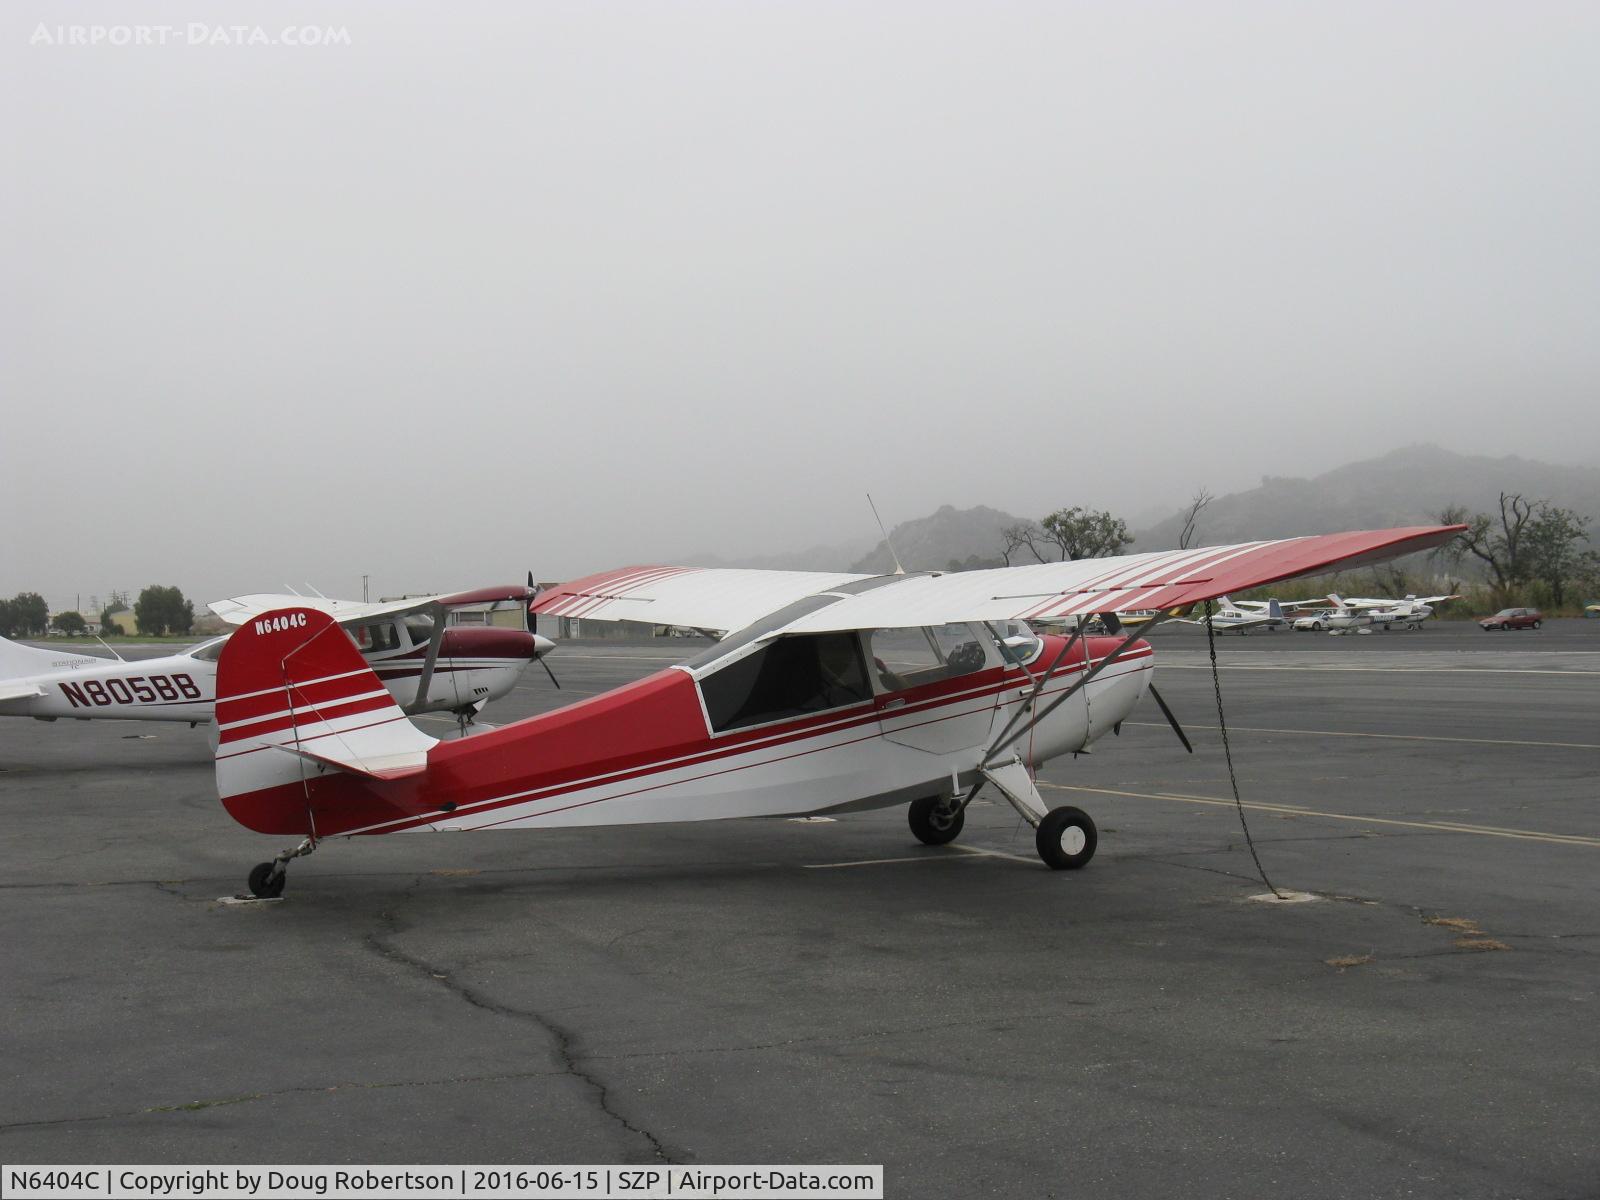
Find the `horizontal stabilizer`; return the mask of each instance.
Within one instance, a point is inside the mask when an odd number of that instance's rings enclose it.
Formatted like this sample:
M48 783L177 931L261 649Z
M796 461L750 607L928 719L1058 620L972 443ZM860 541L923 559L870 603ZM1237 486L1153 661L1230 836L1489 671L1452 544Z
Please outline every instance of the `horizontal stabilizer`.
M427 758L425 750L414 749L393 753L363 757L348 751L341 753L325 751L314 751L288 744L278 744L275 748L319 764L377 780L392 780L422 774L427 770Z
M14 700L39 697L44 695L43 689L34 684L29 683L25 684L0 684L0 701Z

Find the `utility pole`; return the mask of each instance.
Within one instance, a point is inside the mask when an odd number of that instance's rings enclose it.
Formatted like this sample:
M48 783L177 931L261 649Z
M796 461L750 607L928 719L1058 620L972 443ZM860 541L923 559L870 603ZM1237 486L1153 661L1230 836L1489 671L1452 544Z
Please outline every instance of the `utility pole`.
M370 576L366 574L362 575L363 583L363 603L367 603L369 598L369 582Z

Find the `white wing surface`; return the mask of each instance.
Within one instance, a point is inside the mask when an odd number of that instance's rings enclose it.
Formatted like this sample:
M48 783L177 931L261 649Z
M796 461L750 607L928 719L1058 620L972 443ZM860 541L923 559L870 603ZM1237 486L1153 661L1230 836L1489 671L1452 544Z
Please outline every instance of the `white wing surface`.
M903 578L850 596L806 614L784 626L782 632L798 633L871 628L937 625L956 622L1042 619L1130 609L1171 609L1293 577L1380 561L1444 544L1461 526L1363 531L1217 547Z
M544 591L531 608L540 615L607 621L625 620L726 632L741 629L795 601L874 577L840 573L740 569L640 566L594 575Z
M341 625L384 617L402 615L434 608L451 608L500 601L525 601L533 595L531 589L517 585L450 594L440 594L380 603L369 603L327 598L274 594L255 594L211 602L207 608L229 624L240 625L266 612L289 607L297 607L326 613Z
M1430 526L1344 533L1292 539L936 575L876 576L806 572L642 566L587 577L543 592L531 608L539 614L593 620L624 620L724 631L741 630L791 604L818 595L833 597L770 629L771 634L917 626L987 620L1038 619L1134 609L1171 609L1293 577L1389 559L1442 544L1464 527Z

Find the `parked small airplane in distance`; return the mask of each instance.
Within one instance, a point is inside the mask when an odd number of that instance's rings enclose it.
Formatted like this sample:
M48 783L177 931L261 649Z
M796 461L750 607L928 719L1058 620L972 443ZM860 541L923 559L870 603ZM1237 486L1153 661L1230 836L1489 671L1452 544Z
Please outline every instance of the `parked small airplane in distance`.
M1381 598L1343 598L1336 594L1330 594L1326 601L1314 602L1325 606L1315 612L1295 620L1294 629L1301 630L1340 632L1353 632L1376 627L1388 630L1396 626L1418 630L1434 613L1434 605L1461 597L1453 594L1420 598L1408 595L1403 601Z
M1297 606L1295 602L1284 604L1275 599L1264 601L1234 601L1225 595L1217 598L1217 609L1208 617L1174 618L1181 623L1200 625L1210 624L1214 631L1247 634L1254 629L1273 631L1290 623L1284 612Z
M817 814L906 804L912 833L926 844L948 843L962 832L965 807L988 782L1035 828L1036 849L1050 868L1081 868L1096 851L1095 822L1076 807L1046 808L1030 774L1036 764L1083 749L1127 718L1151 686L1154 651L1137 630L1124 636L1034 636L1027 621L1140 608L1171 610L1281 579L1391 558L1441 545L1462 526L1405 528L953 573L875 576L781 571L639 567L593 576L544 591L531 607L538 613L595 620L636 620L732 633L680 663L598 696L467 739L440 743L413 726L326 613L293 604L253 618L225 644L218 666L216 775L220 800L237 822L260 833L299 835L300 843L250 871L249 888L259 898L282 894L288 862L332 835L617 825Z
M1420 630L1423 623L1434 615L1435 606L1448 601L1462 599L1459 594L1450 594L1421 597L1409 594L1403 600L1383 598L1349 598L1341 600L1336 596L1330 596L1330 600L1340 603L1341 607L1368 613L1372 618L1372 625L1386 630L1396 626Z
M452 711L464 725L490 701L508 693L526 666L550 651L554 643L521 629L445 625L445 614L456 608L511 601L524 607L534 594L520 585L377 604L309 597L257 595L213 603L210 608L230 624L241 624L290 603L323 612L346 630L366 672L374 675L406 715ZM218 659L229 637L208 640L176 655L133 661L38 648L0 639L0 716L26 716L41 720L106 718L204 723L213 720Z

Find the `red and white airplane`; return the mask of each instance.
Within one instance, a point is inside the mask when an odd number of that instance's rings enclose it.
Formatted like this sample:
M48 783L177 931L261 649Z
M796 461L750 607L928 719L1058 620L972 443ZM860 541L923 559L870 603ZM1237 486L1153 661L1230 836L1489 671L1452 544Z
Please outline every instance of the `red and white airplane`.
M282 894L287 863L329 836L443 830L517 829L803 815L908 804L912 832L926 844L947 843L961 832L964 809L984 783L992 784L1035 828L1038 853L1051 868L1081 868L1096 851L1095 823L1076 807L1046 808L1030 776L1036 764L1083 748L1127 718L1151 686L1154 651L1138 636L1035 636L1027 621L1149 607L1165 614L1235 590L1429 549L1457 533L1454 526L1405 528L946 574L868 576L803 572L640 567L593 576L543 592L531 607L540 614L735 631L692 658L613 691L464 740L440 742L416 729L326 614L299 603L251 619L224 645L218 675L216 775L222 804L239 823L260 833L301 836L300 844L250 872L249 887L261 898Z
M519 629L446 625L445 616L452 609L510 602L523 607L535 593L519 585L375 604L288 595L257 595L216 602L208 607L235 626L290 603L319 611L346 630L365 667L380 680L403 713L453 712L465 723L489 702L508 693L526 666L554 648L550 640ZM0 716L26 716L41 720L106 718L204 723L213 720L219 657L229 637L211 639L176 655L132 661L32 647L0 639Z

